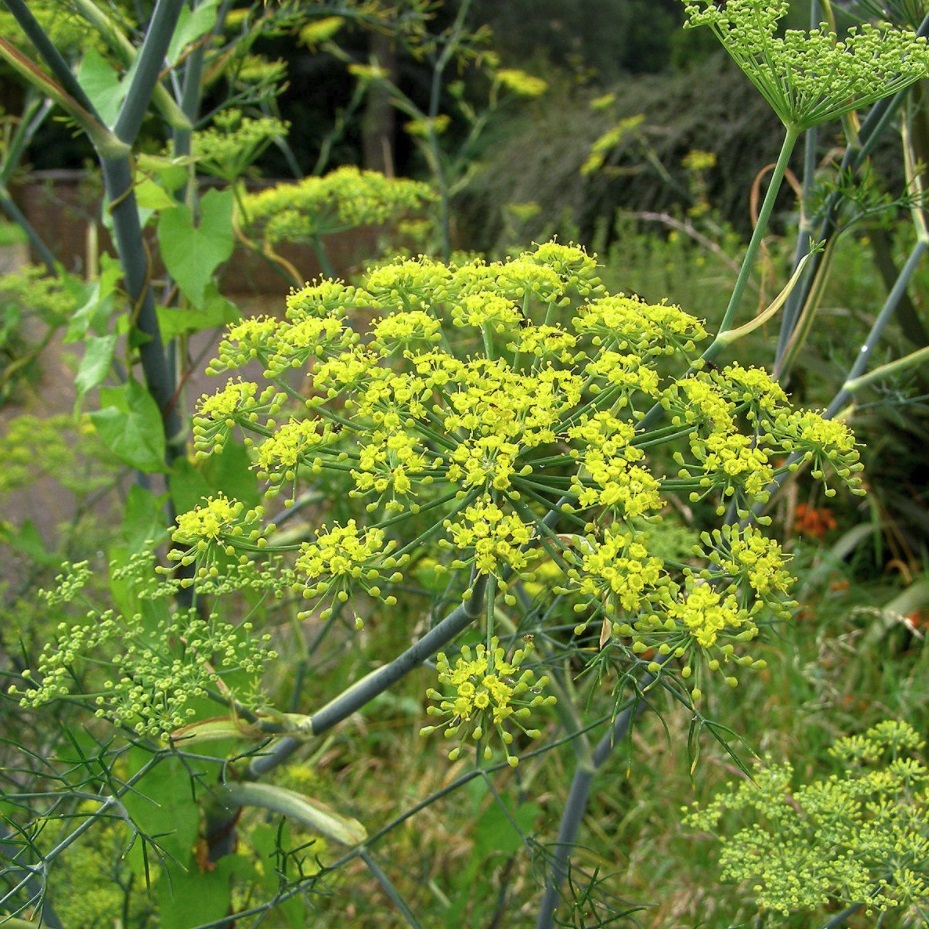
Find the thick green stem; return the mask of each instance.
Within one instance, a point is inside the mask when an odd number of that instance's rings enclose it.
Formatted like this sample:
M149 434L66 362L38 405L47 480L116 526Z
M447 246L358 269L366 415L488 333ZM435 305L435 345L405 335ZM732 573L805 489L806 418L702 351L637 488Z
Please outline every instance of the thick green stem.
M97 29L103 39L128 69L137 58L137 50L121 31L111 17L90 0L72 0L73 4L90 24ZM169 125L177 128L190 127L184 114L163 86L157 85L153 94L153 101Z
M5 4L51 71L57 81L66 93L84 110L93 116L98 117L94 107L65 60L32 14L24 0L4 0Z
M327 731L388 689L418 667L482 615L487 578L483 576L475 582L470 600L461 604L412 646L387 664L366 676L310 717L310 724L313 734L319 735ZM286 761L304 741L294 737L286 737L275 744L267 754L257 758L251 763L248 773L252 779L262 776Z
M133 191L133 180L130 160L126 159L102 160L104 182L112 216L114 236L124 274L126 290L134 310L135 328L142 337L139 352L146 385L162 413L164 430L167 441L167 462L169 466L182 450L178 443L183 431L183 425L174 400L175 389L158 325L154 296L151 284L149 257L143 240L138 210Z
M846 924L848 920L863 908L864 904L858 903L850 906L832 918L824 925L823 929L836 929Z
M909 283L918 266L929 247L929 242L920 238L914 246L907 261L873 325L852 366L841 389L830 404L825 414L827 418L834 416L848 404L852 397L850 385L861 386L855 383L865 372L886 325L890 322Z
M104 182L113 223L114 236L125 278L126 290L133 308L134 327L141 336L139 350L146 386L162 413L166 444L166 464L168 469L182 451L183 423L175 402L175 383L159 329L151 278L151 263L143 237L134 191L132 163L130 157L108 157L101 155ZM158 0L151 22L136 63L137 67L114 129L117 139L129 146L134 142L159 79L161 68L185 0Z
M131 144L135 141L158 83L166 54L186 0L158 0L137 60L134 75L114 128L115 133L121 141Z

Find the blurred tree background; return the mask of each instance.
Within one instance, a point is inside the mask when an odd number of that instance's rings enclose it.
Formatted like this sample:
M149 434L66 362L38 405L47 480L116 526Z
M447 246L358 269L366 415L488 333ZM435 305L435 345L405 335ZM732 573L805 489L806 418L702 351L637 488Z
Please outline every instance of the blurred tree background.
M531 220L520 231L533 238L557 231L597 248L610 243L615 212L686 208L691 200L683 160L690 150L711 149L728 168L707 178L707 195L722 218L744 234L750 224L746 195L756 172L776 154L773 116L707 30L684 31L681 0L507 0L448 0L434 5L432 31L437 36L450 27L465 2L469 27L488 26L487 43L505 68L519 68L547 80L551 91L540 101L509 108L490 122L473 157L473 179L456 203L457 245L491 252L505 245L512 226L506 207L534 204ZM376 62L387 70L401 91L423 109L427 106L432 74L428 61L416 58L376 33L345 22L337 37L339 51L294 40L293 34L264 40L253 49L270 61L285 61L289 85L278 101L280 115L291 123L291 154L270 148L260 165L264 177L290 177L352 163L402 176L421 176L426 173L403 123L375 89L353 110L356 82L347 70L347 62ZM31 152L31 170L80 169L91 162L91 154L64 121L49 121ZM452 115L448 144L468 128L460 117L463 104L480 112L488 93L486 73L466 68L447 72L447 83L461 82L463 97L456 99L446 91L440 105ZM618 125L641 114L643 123L606 153L602 170L586 177L579 172L596 140ZM0 102L8 112L16 112L17 83L8 81ZM319 166L320 151L329 146L327 165ZM152 6L150 0L134 0L133 6Z

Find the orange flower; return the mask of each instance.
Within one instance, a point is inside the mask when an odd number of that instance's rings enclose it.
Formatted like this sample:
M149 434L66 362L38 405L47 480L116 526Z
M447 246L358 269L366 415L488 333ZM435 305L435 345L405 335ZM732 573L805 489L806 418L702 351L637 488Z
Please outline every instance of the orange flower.
M823 538L827 532L837 528L837 523L828 508L816 508L800 502L796 508L794 523L794 531L802 535L807 535L817 538Z

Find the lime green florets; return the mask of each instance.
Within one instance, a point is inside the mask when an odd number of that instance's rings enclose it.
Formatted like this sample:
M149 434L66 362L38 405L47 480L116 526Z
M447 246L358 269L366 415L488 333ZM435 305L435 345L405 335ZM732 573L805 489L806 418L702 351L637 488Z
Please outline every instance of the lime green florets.
M273 428L273 417L280 409L286 398L284 394L269 386L259 392L258 384L230 380L221 392L201 398L193 424L194 445L200 458L222 450L234 428Z
M607 616L634 615L653 609L666 600L667 577L662 560L649 554L647 534L627 531L618 531L614 525L605 530L603 540L598 544L588 540L584 546L585 552L576 567L569 568L567 576L577 586L578 592L591 598L600 598ZM586 622L576 627L575 633L580 634L586 627ZM581 603L578 611L586 605Z
M248 622L237 628L213 618L201 619L194 610L170 615L166 609L156 611L157 616L120 616L110 611L101 614L89 613L83 622L59 624L55 640L47 643L39 657L35 673L28 671L23 675L33 686L24 692L16 687L9 689L25 706L36 707L74 693L77 682L83 680L83 691L96 709L97 717L128 728L140 735L167 740L173 731L189 723L198 714L193 705L210 691L225 687L221 680L234 673L240 678L242 672L256 680L266 663L277 656L269 647L270 635L257 636Z
M220 494L206 500L205 504L177 516L177 527L172 535L172 540L180 546L188 546L202 553L215 546L222 545L238 548L244 546L263 547L261 541L265 531L261 524L263 516L263 508L247 509L241 502L229 499ZM186 564L193 560L186 557L180 559Z
M272 117L253 118L244 117L239 109L229 108L215 117L213 127L194 132L192 142L193 154L197 161L198 167L206 173L233 183L240 179L250 167L275 139L286 138L290 124Z
M427 690L427 696L439 704L428 707L428 715L445 721L422 728L421 734L428 735L437 730L444 730L444 737L457 743L449 753L451 760L457 759L469 739L484 746L483 753L486 760L493 758L493 750L488 740L491 733L495 733L506 752L508 764L515 767L519 761L510 748L515 738L509 728L514 726L530 738L539 738L540 730L527 728L525 724L534 709L555 704L556 697L540 693L549 684L546 676L537 679L533 670L520 668L533 648L531 642L518 649L508 661L497 639L492 637L489 649L480 643L474 650L465 645L453 666L443 652L437 656L438 681L452 693L447 697L435 689Z
M508 261L463 260L447 265L426 258L398 260L373 269L355 285L319 280L289 295L287 319L261 318L231 326L214 371L259 360L271 379L294 400L289 408L238 383L201 407L198 447L208 454L230 422L242 431L269 495L307 483L335 482L356 519L323 530L302 549L296 564L297 587L325 613L361 592L389 606L410 558L430 558L462 594L481 577L512 607L520 583L531 584L541 564L554 568L548 590L565 598L580 634L591 624L628 656L679 671L697 697L702 667L735 681L734 669L764 664L743 653L765 613L785 618L792 607L785 555L756 528L773 481L807 464L817 479L828 471L858 490L860 466L853 437L844 425L790 409L786 395L764 370L733 364L720 370L702 366L698 345L708 337L704 325L681 308L605 292L594 260L579 248L550 242ZM738 515L750 528L706 535L698 553L673 561L658 556L651 545L673 502L687 499Z
M767 537L752 526L740 527L728 525L701 536L704 548L697 550L699 554L709 556L711 567L700 576L718 585L721 581L734 582L742 599L742 605L755 611L763 605L785 620L794 604L785 599L795 579L786 568L786 557L776 541Z
M685 0L689 27L708 25L788 128L798 131L835 119L852 110L865 107L929 75L929 50L926 39L888 25L852 27L842 41L824 24L808 33L790 28L778 36L778 25L789 10L788 0L729 0L724 4L703 0L698 3Z
M308 177L295 184L281 184L262 192L245 195L244 200L245 221L263 227L263 238L273 246L283 242L312 242L326 235L363 225L379 225L433 201L436 197L429 185L411 180L386 177L382 174L346 166L338 169L323 177Z
M474 551L473 559L453 561L450 566L453 570L473 562L476 573L499 576L503 574L505 566L518 573L526 567L529 561L527 549L533 535L532 531L517 514L507 513L495 504L482 501L464 510L455 520L447 520L445 524L450 539L440 542L455 552Z
M853 434L846 424L838 420L826 419L810 409L779 413L773 422L762 424L769 436L776 436L782 447L799 457L799 463L795 467L807 462L811 463L811 475L819 481L825 478L827 468L832 471L845 483L851 485L853 492L861 492L859 476L863 469ZM836 492L834 488L826 486L825 492L827 496L834 496Z
M544 95L548 89L548 85L544 80L517 69L501 69L494 74L496 81L510 91L519 96L532 98Z
M844 765L841 773L794 787L792 767L787 763L760 768L752 782L745 782L700 810L695 805L684 824L717 835L721 824L737 812L747 824L723 840L720 862L722 879L750 883L760 908L786 915L805 910L814 910L834 902L844 906L859 904L869 913L925 906L929 897L926 864L929 853L927 793L929 770L913 755L922 751L923 742L910 726L900 721L884 721L860 735L839 740L829 752Z

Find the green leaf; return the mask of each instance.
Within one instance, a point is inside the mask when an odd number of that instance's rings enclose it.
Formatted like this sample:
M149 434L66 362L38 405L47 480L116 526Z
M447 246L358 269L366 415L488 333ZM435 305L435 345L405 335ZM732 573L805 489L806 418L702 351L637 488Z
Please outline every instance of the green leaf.
M169 477L169 487L176 514L188 513L211 495L211 486L198 469L186 458L179 457L173 464L172 471Z
M530 833L541 812L541 808L537 804L523 803L509 813L502 808L499 802L493 802L477 820L474 847L474 860L481 861L493 855L509 856L518 852L524 845L524 836Z
M115 122L128 89L128 81L123 81L117 72L100 54L92 45L85 54L77 72L78 81L106 125L111 127Z
M79 409L83 398L88 392L102 383L109 372L115 347L118 340L117 335L105 335L89 338L85 344L85 351L77 372L74 383L77 390L76 410Z
M152 211L173 209L178 205L178 201L170 195L166 189L150 178L143 178L135 184L135 198L139 208Z
M249 507L257 506L262 501L256 472L252 467L252 462L244 444L229 440L225 444L221 452L211 456L203 463L202 472L208 482L213 493L220 492L229 498L237 500Z
M275 825L257 823L250 832L251 846L258 860L264 862L286 860L285 851L291 848L290 828L287 819L283 819ZM304 929L307 925L307 905L304 896L298 894L277 904L276 910L283 914L290 929ZM308 875L319 871L318 855L325 850L325 844L320 840L314 840L304 846L300 853L289 852L300 874ZM280 876L277 868L265 866L260 869L256 877L270 897L278 892L280 885Z
M219 293L215 285L210 281L205 290L202 306L181 308L157 307L158 320L162 339L166 342L180 335L218 327L237 321L242 317L237 306Z
M169 757L160 762L134 784L133 789L126 792L121 801L129 818L142 835L154 839L164 854L183 866L192 861L199 830L200 812L191 787L190 775L179 759ZM133 767L140 769L151 760L151 754L141 749L130 749L130 757ZM129 861L138 875L143 876L141 857L129 855Z
M245 868L247 877L248 865L240 855L228 855L214 863L209 870L195 864L186 869L173 866L168 869L168 880L160 881L156 888L159 901L159 924L162 929L187 929L220 920L230 912L232 884L232 878Z
M182 10L166 56L167 60L172 66L177 64L179 58L186 47L208 33L214 27L216 20L218 0L205 0L193 11L186 5Z
M165 497L134 483L129 490L124 509L122 530L124 539L130 552L136 552L150 550L146 542L154 539L161 540L166 531Z
M159 179L159 184L169 191L175 191L185 185L190 175L190 167L196 160L191 157L182 157L170 158L162 156L143 153L139 153L136 159L136 165L139 171L143 172Z
M4 521L0 523L0 544L6 544L27 555L39 564L57 566L62 562L60 553L53 551L49 551L39 531L32 521L27 520L19 527Z
M131 380L118 388L103 388L100 392L101 409L90 414L90 418L103 445L123 462L143 472L158 472L163 471L166 447L161 413L151 395L137 382Z
M190 209L182 204L161 214L158 225L158 236L162 257L169 272L173 276L184 295L198 308L202 305L206 288L216 268L231 256L234 245L232 219L235 197L231 190L221 191L211 190L200 201L200 225L195 227Z
M122 269L117 259L107 253L100 256L100 269L98 278L94 283L84 304L72 314L64 340L66 344L84 340L89 331L105 334L106 326L112 311L113 303L113 296L122 277Z

